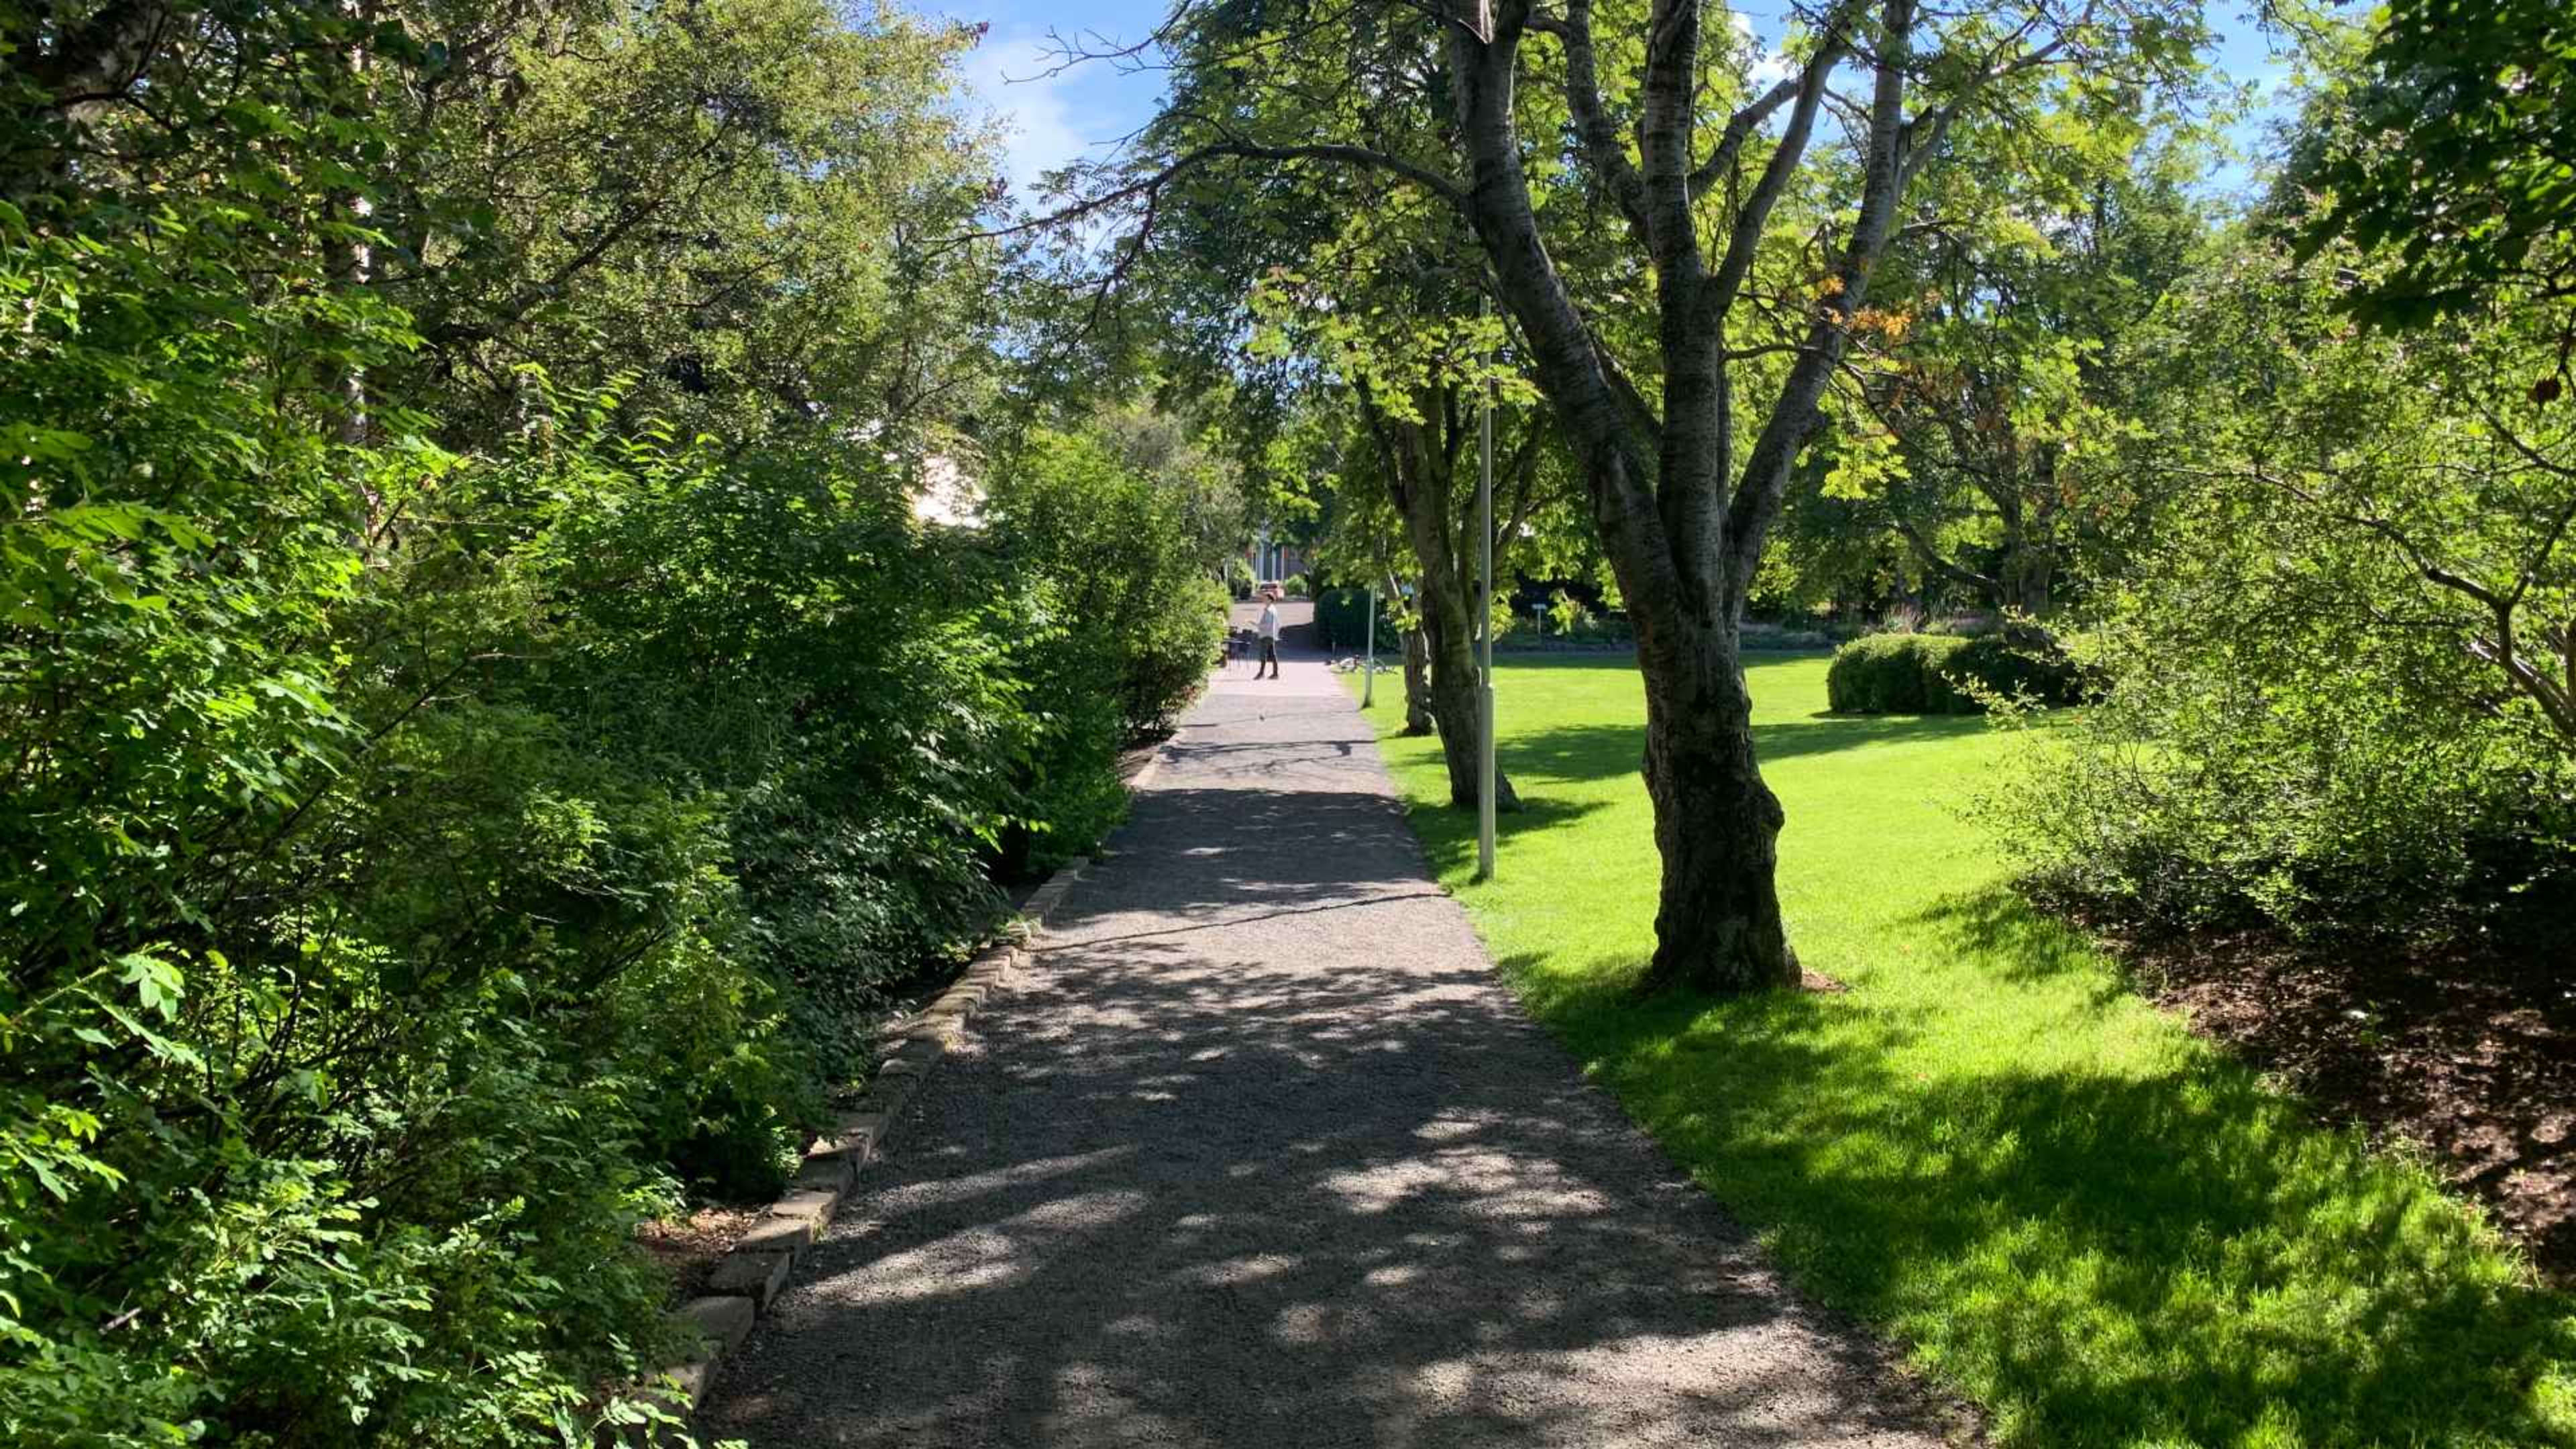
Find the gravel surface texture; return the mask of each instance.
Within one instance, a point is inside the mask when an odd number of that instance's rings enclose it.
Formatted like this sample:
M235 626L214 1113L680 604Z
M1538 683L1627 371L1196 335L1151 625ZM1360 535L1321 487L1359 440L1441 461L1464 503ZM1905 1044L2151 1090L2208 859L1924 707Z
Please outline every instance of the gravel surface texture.
M1432 885L1366 726L1320 661L1292 656L1282 681L1222 675L1190 714L1107 856L1073 890L1014 987L992 1001L931 1082L901 1138L722 1377L701 1429L757 1445L1086 1446L1941 1445L1949 1419L1868 1338L1796 1301L1724 1212L1645 1141L1497 982L1461 909Z

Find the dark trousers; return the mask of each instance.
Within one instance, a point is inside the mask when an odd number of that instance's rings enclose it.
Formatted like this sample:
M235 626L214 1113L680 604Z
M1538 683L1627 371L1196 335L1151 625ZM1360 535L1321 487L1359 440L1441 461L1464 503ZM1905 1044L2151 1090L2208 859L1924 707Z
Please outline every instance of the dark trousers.
M1263 677L1262 670L1266 668L1270 677L1277 677L1279 673L1279 664L1277 652L1277 641L1273 638L1263 638L1259 641L1260 649L1260 657L1255 676L1256 679Z

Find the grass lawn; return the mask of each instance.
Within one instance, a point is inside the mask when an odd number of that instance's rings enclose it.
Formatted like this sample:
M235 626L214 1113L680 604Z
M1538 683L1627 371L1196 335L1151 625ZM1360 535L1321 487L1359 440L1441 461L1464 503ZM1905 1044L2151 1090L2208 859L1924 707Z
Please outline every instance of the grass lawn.
M1751 669L1765 772L1787 807L1780 880L1794 941L1806 964L1850 985L1848 995L1638 1000L1627 988L1649 950L1657 870L1640 778L1642 695L1627 659L1542 659L1500 668L1501 761L1532 808L1503 822L1495 884L1473 885L1473 814L1449 810L1436 744L1386 736L1383 744L1441 880L1460 898L1525 1001L1710 1192L1751 1225L1808 1293L1891 1331L1934 1377L1986 1407L2001 1442L2019 1445L2576 1445L2576 1301L2546 1291L2418 1166L2366 1152L2351 1135L2327 1131L2127 991L2113 965L2002 890L2003 868L1983 832L1957 809L2022 742L1968 718L1825 718L1824 658L1782 655ZM1383 736L1401 723L1401 688L1381 689L1372 718Z

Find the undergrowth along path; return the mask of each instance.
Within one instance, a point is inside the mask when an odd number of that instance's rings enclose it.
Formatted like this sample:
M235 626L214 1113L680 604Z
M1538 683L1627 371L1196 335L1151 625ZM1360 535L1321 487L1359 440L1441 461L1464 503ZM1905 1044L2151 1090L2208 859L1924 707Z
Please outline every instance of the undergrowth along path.
M1868 1445L1927 1449L1945 1439L1939 1414L1868 1339L1801 1304L1725 1214L1653 1148L1500 986L1460 907L1432 884L1365 724L1322 663L1292 656L1280 681L1221 676L1188 717L1111 851L1073 891L1015 990L992 1003L925 1093L905 1149L881 1167L729 1370L704 1427L760 1445Z

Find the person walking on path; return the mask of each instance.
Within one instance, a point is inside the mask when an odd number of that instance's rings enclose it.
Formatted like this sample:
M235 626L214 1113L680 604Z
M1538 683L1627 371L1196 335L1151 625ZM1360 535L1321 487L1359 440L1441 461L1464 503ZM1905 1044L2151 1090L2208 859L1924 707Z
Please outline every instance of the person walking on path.
M1355 700L1319 660L1272 680L1213 679L1134 798L1130 820L1052 914L1011 984L975 1016L911 1105L898 1136L737 1354L728 1354L699 1429L765 1449L1754 1449L1944 1449L1955 1413L1929 1401L1865 1333L1800 1301L1718 1203L1656 1149L1504 988L1460 905L1434 885Z
M1258 680L1264 677L1262 670L1267 669L1269 678L1276 680L1279 676L1278 642L1280 631L1280 623L1275 596L1266 596L1264 606L1258 620L1257 630L1261 654L1254 678Z

